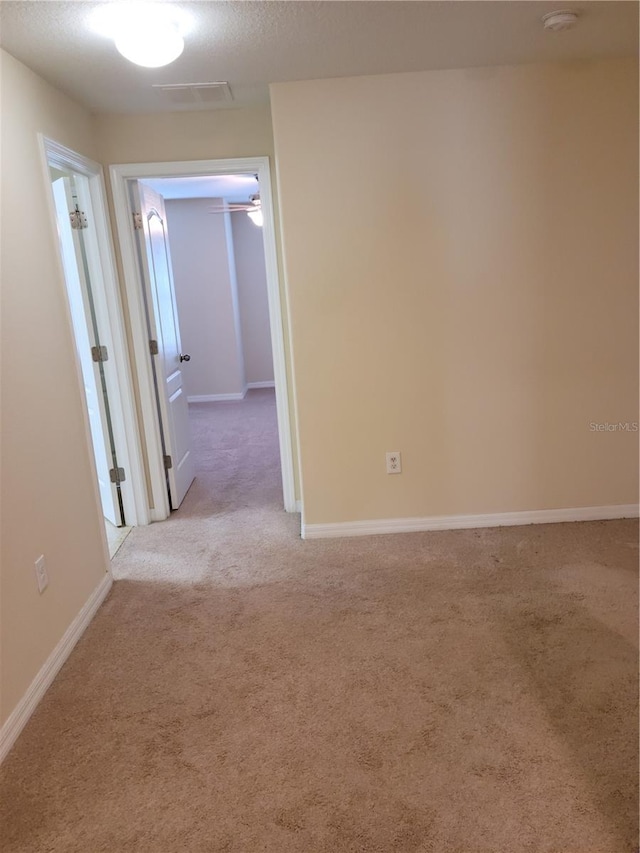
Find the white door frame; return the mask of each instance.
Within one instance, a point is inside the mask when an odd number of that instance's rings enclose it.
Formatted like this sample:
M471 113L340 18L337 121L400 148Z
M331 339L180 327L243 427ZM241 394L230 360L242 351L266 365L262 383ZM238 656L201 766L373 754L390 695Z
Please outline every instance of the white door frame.
M39 143L53 235L58 243L57 218L51 182L50 167L83 175L88 179L90 198L96 238L87 242L87 252L91 254L92 266L99 265L101 274L91 284L96 310L105 339L102 343L107 346L114 369L106 377L114 439L118 455L118 464L126 470L126 480L120 483L126 526L149 524L150 518L133 389L112 241L106 202L106 195L102 166L97 163L43 135L38 133ZM85 409L85 428L88 449L93 446L88 416ZM65 287L65 297L70 333L74 335L71 314ZM96 473L95 482L97 507L102 515ZM59 276L64 282L64 268L58 251ZM77 364L78 383L84 397L83 383L79 364ZM91 451L92 465L96 465Z
M145 438L148 454L148 465L153 499L152 520L162 520L169 516L169 511L158 421L143 300L143 288L131 216L127 186L128 181L150 178L185 177L248 173L258 174L264 222L263 236L274 374L284 505L286 512L296 512L292 441L285 354L283 316L277 259L269 157L230 159L122 164L110 166L111 186L123 267L125 289L132 335Z

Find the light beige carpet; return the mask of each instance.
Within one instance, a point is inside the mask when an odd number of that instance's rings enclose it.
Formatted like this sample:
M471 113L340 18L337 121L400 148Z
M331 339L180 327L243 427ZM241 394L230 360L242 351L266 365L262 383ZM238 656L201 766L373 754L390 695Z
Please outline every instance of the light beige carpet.
M198 478L180 511L166 523L133 530L114 561L116 587L48 693L3 767L1 786L3 851L191 853L214 851L286 853L424 851L447 853L629 853L637 846L637 524L620 521L303 542L298 539L299 518L282 513L272 392L253 392L247 402L195 406L194 429L199 450Z

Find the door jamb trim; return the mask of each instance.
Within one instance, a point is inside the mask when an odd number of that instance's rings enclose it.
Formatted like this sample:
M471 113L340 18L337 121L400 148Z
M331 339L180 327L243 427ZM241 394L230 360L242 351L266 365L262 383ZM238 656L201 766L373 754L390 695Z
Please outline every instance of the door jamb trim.
M103 168L100 164L40 133L38 138L43 174L47 187L46 195L53 235L57 239L56 213L51 186L49 170L51 166L81 174L88 179L92 211L94 217L100 264L103 276L106 316L102 318L107 328L116 378L118 401L111 401L112 421L118 453L118 462L130 474L127 487L123 483L122 492L126 526L149 524L148 498L145 483L131 374L115 260L114 246L110 228ZM91 446L92 438L85 404L82 406L91 464L95 466ZM75 338L65 284L64 289L66 311L70 333ZM58 262L61 284L65 282L61 256L57 250L56 256ZM96 510L102 515L96 474L95 478ZM81 372L76 359L79 386L84 398ZM108 555L105 532L104 546Z

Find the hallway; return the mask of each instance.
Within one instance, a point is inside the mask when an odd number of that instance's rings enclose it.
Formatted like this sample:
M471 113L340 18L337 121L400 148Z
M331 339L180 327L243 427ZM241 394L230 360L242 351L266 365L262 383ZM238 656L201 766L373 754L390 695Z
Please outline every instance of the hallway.
M237 402L207 403L192 403L189 407L191 435L195 456L196 480L179 511L181 518L191 513L209 510L212 515L232 510L240 512L249 508L282 510L282 492L274 389L255 389L248 391L244 400Z
M196 478L179 509L165 522L133 529L112 564L114 579L139 579L188 580L205 545L217 552L228 538L236 545L256 529L265 537L276 535L276 530L286 536L299 537L299 515L286 515L282 507L282 492L274 391L270 389L249 390L244 400L238 402L196 403L189 406L192 446L195 457Z

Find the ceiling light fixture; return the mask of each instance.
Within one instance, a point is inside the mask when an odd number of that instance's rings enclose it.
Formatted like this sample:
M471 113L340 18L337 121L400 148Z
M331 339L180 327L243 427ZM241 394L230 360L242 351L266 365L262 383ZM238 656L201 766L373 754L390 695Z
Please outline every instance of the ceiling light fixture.
M144 24L140 23L129 25L128 29L115 38L115 46L122 56L134 63L146 67L161 67L169 64L179 57L184 49L184 40L175 27L170 27L158 22L148 22Z
M247 215L256 226L262 227L264 219L263 218L263 213L260 207L255 210L247 210Z
M541 18L545 29L553 31L561 31L572 28L578 22L578 14L569 10L561 10L548 13Z
M103 34L112 38L119 53L133 63L150 68L162 67L176 60L184 50L185 21L178 11L163 3L149 2L129 4L104 4L93 17L93 26Z
M247 214L253 223L258 227L262 227L264 220L261 205L261 199L259 193L250 195L249 200L250 204L254 206L254 209L247 209ZM257 174L256 179L257 181Z

